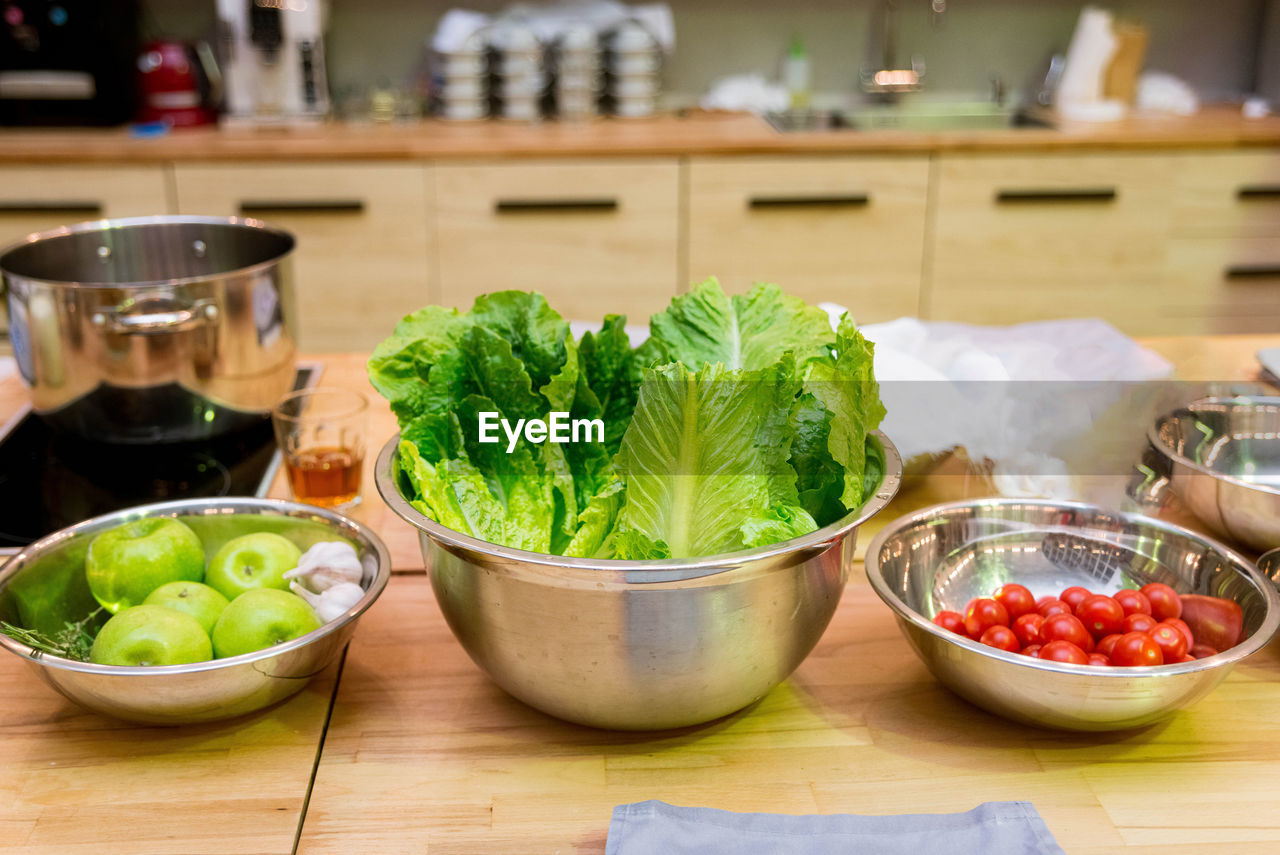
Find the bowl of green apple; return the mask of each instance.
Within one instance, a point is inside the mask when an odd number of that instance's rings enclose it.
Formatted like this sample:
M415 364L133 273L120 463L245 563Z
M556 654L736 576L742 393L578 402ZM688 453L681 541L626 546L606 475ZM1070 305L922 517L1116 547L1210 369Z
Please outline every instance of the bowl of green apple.
M0 570L0 647L23 658L45 682L75 703L114 717L139 723L172 725L227 719L259 710L292 696L335 660L352 636L359 618L384 590L391 571L387 548L370 529L338 513L302 504L263 498L221 497L148 504L97 517L46 536L12 557Z

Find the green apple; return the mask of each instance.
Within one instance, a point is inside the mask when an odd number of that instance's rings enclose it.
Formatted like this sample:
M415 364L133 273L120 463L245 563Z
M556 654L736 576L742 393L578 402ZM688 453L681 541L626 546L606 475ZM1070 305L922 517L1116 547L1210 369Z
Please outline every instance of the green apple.
M215 589L199 582L182 581L167 583L153 590L144 600L144 604L163 606L183 612L195 618L207 633L211 631L222 611L228 604L228 599Z
M89 588L95 599L113 615L123 608L141 604L151 591L163 584L174 581L200 581L204 574L204 551L199 537L179 519L168 517L154 517L131 521L100 533L90 542L85 559L85 572Z
M287 589L288 584L282 575L297 566L301 551L294 543L281 535L269 532L256 532L235 538L224 544L211 558L204 582L231 600L248 591L259 588Z
M320 627L321 622L312 609L305 601L291 592L272 588L257 588L238 596L224 609L211 634L214 653L218 659L256 651L297 638Z
M188 614L164 606L144 604L123 609L108 620L98 632L90 651L90 661L99 664L122 666L157 666L183 664L207 661L212 658L212 646L208 635L197 620Z

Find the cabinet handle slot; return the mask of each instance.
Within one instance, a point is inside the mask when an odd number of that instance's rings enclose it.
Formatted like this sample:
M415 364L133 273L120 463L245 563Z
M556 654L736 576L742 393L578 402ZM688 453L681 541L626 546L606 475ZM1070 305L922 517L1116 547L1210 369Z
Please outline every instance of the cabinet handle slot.
M1280 264L1259 264L1255 265L1243 264L1241 265L1230 265L1224 269L1224 275L1227 279L1244 280L1270 278L1280 278Z
M616 198L567 198L565 199L499 199L494 201L494 212L500 214L551 213L605 213L617 211L621 205Z
M1118 191L1113 186L1092 188L1044 189L1006 189L996 190L995 201L999 204L1079 203L1109 203L1118 199Z
M1237 193L1237 198L1242 201L1280 201L1280 185L1245 185L1238 188Z
M0 214L31 216L58 215L68 217L94 217L102 214L103 206L100 202L83 200L48 201L38 200L16 200L0 203Z
M306 200L266 200L245 200L240 202L238 207L241 214L253 216L268 216L274 214L362 214L366 207L364 201L356 199Z
M859 194L797 196L753 196L748 199L748 207L752 209L774 210L796 208L830 208L865 207L871 202L870 195L866 193Z

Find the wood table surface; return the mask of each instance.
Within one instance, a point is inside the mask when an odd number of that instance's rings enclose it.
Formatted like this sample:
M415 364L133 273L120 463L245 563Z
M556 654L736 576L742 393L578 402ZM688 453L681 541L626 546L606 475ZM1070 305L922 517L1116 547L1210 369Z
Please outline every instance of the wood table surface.
M377 530L390 547L395 573L385 593L364 617L343 662L318 677L299 695L271 709L230 722L177 729L131 726L81 710L50 690L14 656L0 658L0 853L266 853L602 853L613 806L647 799L744 811L875 814L962 811L991 800L1030 800L1069 855L1111 853L1271 853L1280 849L1280 728L1280 641L1245 661L1205 700L1158 725L1110 735L1059 733L1012 724L973 707L942 688L916 659L856 565L828 632L791 678L750 708L706 726L661 734L619 734L562 723L512 700L482 675L455 641L436 608L413 530L385 509L365 472L365 502L351 513ZM1280 344L1280 336L1148 339L1190 379L1220 382L1255 379L1254 351ZM864 542L887 521L937 500L990 493L982 476L946 470L910 480L894 503L859 533ZM367 389L362 356L325 356L322 383ZM380 446L396 429L390 414L376 397L370 445ZM26 394L12 377L0 382L0 421L20 406Z

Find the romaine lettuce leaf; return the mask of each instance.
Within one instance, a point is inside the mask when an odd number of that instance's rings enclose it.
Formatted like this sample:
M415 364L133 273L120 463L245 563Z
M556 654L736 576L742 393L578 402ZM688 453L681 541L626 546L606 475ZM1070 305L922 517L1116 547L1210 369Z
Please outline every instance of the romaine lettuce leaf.
M787 352L793 352L798 364L828 355L834 338L827 313L783 293L776 285L759 283L744 295L727 296L713 277L695 287L690 293L675 297L668 308L650 318L651 337L661 345L663 361L678 361L695 370L703 366L718 363L729 369L759 370L773 365Z
M727 370L719 364L706 366L694 373L680 362L645 371L635 412L616 460L628 490L621 517L625 528L633 529L655 543L664 541L672 557L708 556L743 548L742 523L750 517L763 516L769 506L769 485L755 440L760 416L768 402L766 388L753 373Z
M818 525L805 509L792 505L783 505L772 508L764 516L748 518L742 526L744 548L753 548L780 542L804 535L817 529Z
M605 445L610 455L616 454L635 407L638 377L633 375L633 350L625 330L625 316L607 315L599 332L588 332L583 335L579 347L582 374L599 407L599 416L605 423Z
M847 512L861 506L865 492L866 446L868 435L879 426L885 414L873 373L873 345L858 332L851 318L846 314L841 320L837 333L837 356L811 361L804 387L832 416L828 429L827 447L832 459L843 468L839 499Z
M615 479L603 488L601 492L593 496L578 516L579 524L571 539L560 554L576 557L595 557L600 553L610 534L614 531L623 498L624 486L621 480Z
M405 317L369 360L370 381L391 403L402 433L395 475L398 488L415 507L444 526L499 544L563 555L639 559L706 556L788 540L836 520L874 494L886 470L883 450L870 434L884 417L872 371L872 350L847 317L833 334L825 312L783 294L773 285L756 285L748 294L728 297L713 278L650 319L651 338L632 349L622 316L608 315L600 329L575 341L563 319L536 293L505 291L480 297L468 313L432 306ZM551 412L568 412L571 419L601 420L604 442L530 443L520 439L510 451L503 431L497 443L479 443L479 413L494 412L509 422L547 420Z
M397 325L392 335L377 345L367 365L371 383L389 402L393 411L402 419L421 414L429 406L424 400L429 369L445 353L456 347L458 338L471 323L458 310L435 306L427 306L403 318Z

